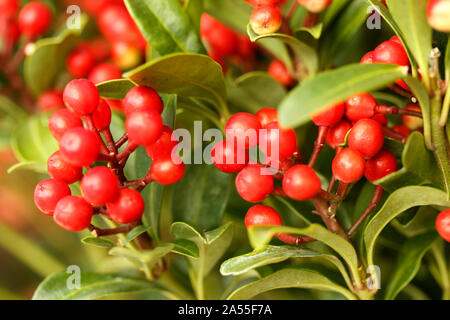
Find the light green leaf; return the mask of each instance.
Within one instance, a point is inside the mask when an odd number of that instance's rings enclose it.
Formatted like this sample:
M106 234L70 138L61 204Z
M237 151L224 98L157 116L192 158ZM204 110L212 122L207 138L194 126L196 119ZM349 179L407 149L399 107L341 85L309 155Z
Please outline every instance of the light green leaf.
M130 81L126 79L116 79L100 83L96 85L100 95L102 98L117 99L123 99L129 90L131 90L135 85Z
M150 250L138 251L137 250L124 247L115 247L109 250L110 255L123 257L141 266L143 271L150 270L155 266L158 261L171 252L175 245L171 243L166 243L168 244L163 244Z
M204 11L204 0L187 0L185 3L185 9L189 16L197 31L200 32L200 25L201 17Z
M298 28L300 29L295 30L295 34L297 35L300 33L305 32L311 35L313 38L318 39L321 37L323 29L323 23L319 23L314 26L310 28L304 27Z
M116 246L116 244L109 240L102 238L98 238L89 236L84 238L81 241L85 244L96 246L96 247L111 248Z
M123 240L121 240L121 244L124 246L131 241L135 240L138 237L151 229L151 227L142 225L141 225L134 228L130 231L127 234Z

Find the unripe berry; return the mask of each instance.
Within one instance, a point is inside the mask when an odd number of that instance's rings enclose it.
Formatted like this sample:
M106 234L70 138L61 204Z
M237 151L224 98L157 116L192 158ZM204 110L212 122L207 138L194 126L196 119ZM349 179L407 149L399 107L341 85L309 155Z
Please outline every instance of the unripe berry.
M183 178L185 171L185 165L181 159L177 156L166 155L155 158L153 161L151 167L151 178L159 183L163 185L170 185L175 183L179 181Z
M79 167L88 166L95 162L100 152L100 138L93 132L80 127L79 127L68 130L59 142L61 153L65 161Z
M381 150L384 143L384 135L383 130L381 126L377 121L370 119L362 119L355 123L349 134L348 139L348 144L350 148L359 151L364 157L369 158L373 157Z
M305 165L295 165L286 172L284 176L282 184L283 186L283 191L291 198L295 200L308 200L314 197L318 194L321 189L321 182L314 170L310 167Z
M163 126L162 132L160 136L156 142L150 145L145 147L148 156L152 159L154 159L160 156L171 155L173 150L177 147L178 143L177 141L173 141L172 138L173 130L167 126Z
M83 126L81 121L79 117L74 114L74 113L67 109L60 109L55 112L50 116L49 121L49 128L50 132L55 139L59 141L63 137L64 133L73 128L79 127Z
M371 52L366 53L362 58L360 62L362 64L372 64L373 62L373 51L369 51Z
M107 81L116 79L120 79L122 77L120 69L118 67L111 63L105 62L106 63L101 63L92 68L90 72L89 71L88 79L94 83L94 84L98 84Z
M27 4L20 10L18 20L19 26L21 33L27 36L28 38L33 39L44 34L50 26L52 18L52 13L49 7L45 4L39 1L32 1Z
M34 201L38 209L43 213L47 215L52 216L56 206L59 200L71 194L70 188L68 186L63 180L59 179L48 179L40 182L37 185L34 192Z
M225 127L225 131L227 139L233 140L239 147L239 141L245 137L245 148L248 149L252 148L256 146L258 142L258 133L261 128L261 124L258 118L252 114L248 113L241 112L233 115L229 119Z
M332 126L338 123L342 118L344 114L345 110L345 104L340 102L317 112L310 116L312 120L316 126L323 126L327 127Z
M277 6L269 5L267 6L262 6L255 9L252 13L250 17L250 24L254 32L259 35L263 35L273 33L278 31L281 26L282 22L282 15L280 10Z
M268 169L261 165L249 165L244 168L240 172L237 176L235 182L237 191L241 197L245 200L249 202L255 203L260 202L267 198L269 194L273 193L274 187L274 180Z
M64 229L72 232L76 232L81 231L85 229L90 225L93 214L93 209L91 205L82 198L77 196L67 196L59 201L55 209L53 218L57 225Z
M349 122L345 120L341 120L339 123L329 129L326 140L328 145L332 148L335 149L345 142L345 139L347 135L348 131L350 131L352 127L352 126Z
M139 192L133 189L124 188L120 190L119 195L115 201L107 203L106 206L112 220L118 223L124 224L138 221L142 216L145 209L145 203L142 197Z
M416 130L420 128L424 125L423 119L413 116L403 115L402 118L403 124L410 130ZM421 112L421 108L420 107L416 105L410 104L405 107L406 110Z
M238 146L230 140L224 140L219 142L213 147L211 155L214 164L220 171L228 173L236 173L242 170L246 165L248 163L249 157L247 150L243 149L238 149Z
M277 211L270 207L265 205L255 205L250 208L247 213L245 217L245 224L248 229L253 226L281 226L282 222L281 218Z
M429 0L427 7L427 15L428 21L431 27L441 32L450 33L450 0Z
M164 105L159 95L153 88L142 86L138 86L131 89L126 95L122 103L124 113L128 116L135 111L145 109L149 109L153 110L158 113L162 113Z
M309 11L314 13L318 13L324 11L332 2L332 0L297 0L299 4L306 8Z
M448 209L441 212L440 213L437 217L435 224L437 230L439 234L445 241L450 242L450 209Z
M280 160L280 161L288 158L292 156L297 150L297 138L295 132L292 128L281 128L278 122L272 122L267 125L260 133L259 138L259 145L262 152L264 152L267 157L272 159L272 161ZM278 144L278 154L273 154L273 148Z
M270 64L268 69L269 75L277 81L284 86L288 87L292 85L294 83L294 79L284 64L284 63L279 60L273 60Z
M386 150L381 150L377 155L370 159L366 162L365 171L365 176L368 180L372 182L380 179L396 171L398 167L397 165L397 161L394 155L390 152Z
M86 115L92 114L96 109L99 103L99 93L95 85L90 81L86 79L77 79L69 82L66 86L63 93L63 99L68 109L81 116Z
M57 90L47 90L40 95L37 104L40 110L45 111L47 111L57 109L64 107L64 104L62 92L61 92Z
M357 181L363 177L364 173L365 165L365 161L362 155L358 151L348 148L346 148L337 153L332 163L332 171L334 176L339 180L345 183L352 183Z
M406 51L402 45L395 41L385 41L378 46L373 52L373 63L381 63L392 64L402 66L409 66L409 59Z
M262 127L264 127L270 123L273 122L277 122L278 120L278 113L276 109L272 108L262 108L264 109L260 109L255 115L260 121Z
M106 167L102 166L97 166L87 171L83 177L81 183L81 191L83 196L86 201L95 206L100 206L115 200L119 194L119 182L116 176L112 170Z
M362 119L366 119L370 118L375 114L375 110L377 103L373 96L367 93L361 93L352 96L346 99L345 104L345 115L347 119L354 122Z
M56 152L52 154L49 158L47 162L47 170L50 176L53 178L62 180L69 184L79 181L82 177L82 168L80 167L74 166L64 160L60 151L56 151Z
M68 56L66 60L66 65L69 72L73 78L85 78L89 73L94 66L96 62L95 57L91 49L85 46L80 46L71 52Z
M111 111L110 107L106 101L107 100L101 99L100 100L98 105L97 108L92 115L92 118L95 126L98 131L102 130L110 126L111 120Z
M140 49L135 45L131 43L122 41L116 41L112 43L111 56L114 62L119 68L123 70L127 70L135 67L143 60L143 55Z
M145 146L153 144L160 136L162 132L163 126L163 122L160 114L152 109L141 109L130 114L127 118L125 124L126 130L128 134L129 140L133 144Z

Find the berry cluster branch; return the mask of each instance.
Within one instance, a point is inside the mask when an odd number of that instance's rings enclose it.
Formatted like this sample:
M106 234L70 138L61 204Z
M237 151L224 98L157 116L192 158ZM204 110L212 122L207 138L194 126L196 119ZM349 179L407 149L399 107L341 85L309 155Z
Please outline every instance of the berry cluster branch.
M375 186L375 190L371 200L369 204L365 210L357 220L350 228L348 231L348 237L352 237L358 228L373 211L378 205L382 199L383 192L383 188L379 186Z

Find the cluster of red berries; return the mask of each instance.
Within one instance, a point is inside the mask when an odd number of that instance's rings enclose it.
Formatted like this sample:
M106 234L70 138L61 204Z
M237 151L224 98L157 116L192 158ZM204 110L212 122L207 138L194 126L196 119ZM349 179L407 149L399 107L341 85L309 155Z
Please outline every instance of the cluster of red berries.
M165 185L175 183L183 177L185 168L184 163L171 152L177 144L171 140L172 130L163 125L161 114L164 106L159 94L150 87L136 87L130 90L123 101L124 110L127 117L125 124L128 143L122 151L117 152L121 145L113 140L109 127L111 120L111 110L107 102L99 97L98 90L92 82L86 79L77 79L68 83L64 89L63 98L64 104L67 108L60 109L53 113L49 120L49 129L54 138L59 142L59 150L48 159L48 172L51 178L40 182L35 189L34 200L40 211L53 217L56 223L63 228L70 231L80 231L90 226L93 214L103 214L117 223L130 223L138 221L141 217L145 207L143 199L137 189L133 189L128 186L142 187L153 181ZM123 169L129 156L139 146L145 146L148 154L152 160L151 168L145 177L133 183L125 179ZM68 185L80 181L82 197L72 195ZM101 165L96 161L107 162L107 166Z

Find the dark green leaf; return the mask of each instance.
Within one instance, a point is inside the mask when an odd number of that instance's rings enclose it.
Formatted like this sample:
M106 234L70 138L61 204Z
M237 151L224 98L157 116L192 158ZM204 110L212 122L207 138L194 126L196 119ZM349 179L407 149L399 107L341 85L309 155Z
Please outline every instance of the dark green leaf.
M152 227L141 225L134 228L130 231L127 234L123 240L121 240L121 244L124 246L129 242L134 240L141 235L151 229L151 228Z
M333 21L336 17L348 4L351 0L334 0L324 13L324 15L322 23L324 24L324 27L328 27Z
M300 29L295 30L295 33L297 36L303 32L305 32L311 35L313 38L318 39L321 37L323 29L323 23L319 23L314 26L310 28L304 27L298 28Z
M84 238L81 241L85 244L96 246L96 247L111 248L116 246L116 244L109 240L102 238L98 238L89 236Z
M190 18L178 0L167 0L163 1L157 0L125 0L125 3L131 15L141 31L150 44L157 50L160 55L165 55L180 52L205 53L205 50L200 40L199 35L194 26Z
M172 252L193 258L199 258L199 250L196 244L192 241L185 239L178 239L171 242L176 246L172 249Z
M351 95L360 92L374 91L383 87L406 75L407 69L403 67L381 64L369 64L363 65L357 64L353 64L338 69L324 72L312 78L307 79L289 93L279 106L280 120L285 126L296 127L310 120L310 115L315 111L319 110L336 102L344 100Z

